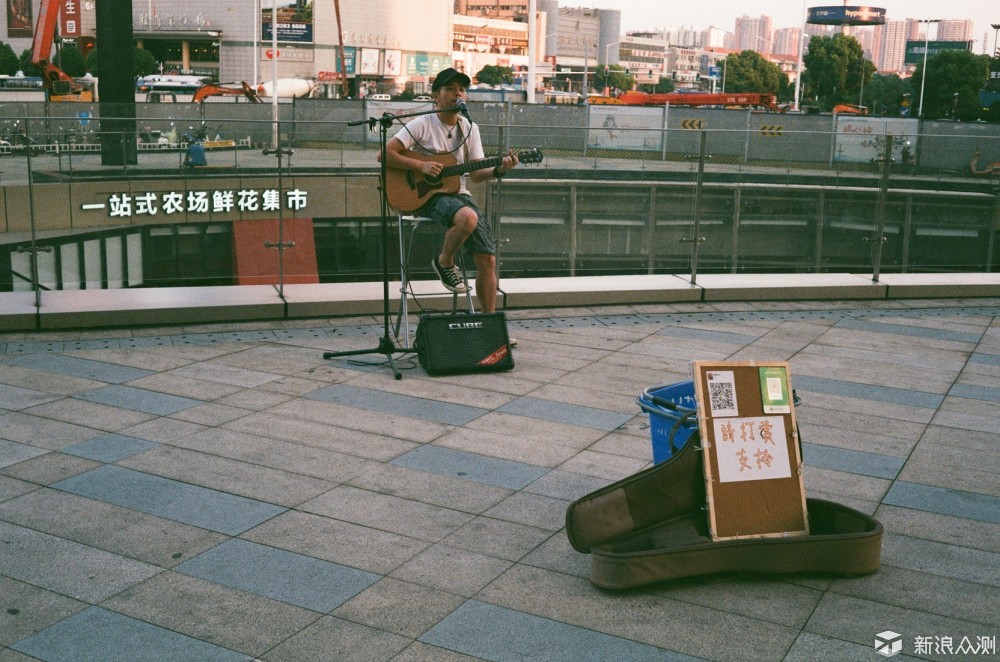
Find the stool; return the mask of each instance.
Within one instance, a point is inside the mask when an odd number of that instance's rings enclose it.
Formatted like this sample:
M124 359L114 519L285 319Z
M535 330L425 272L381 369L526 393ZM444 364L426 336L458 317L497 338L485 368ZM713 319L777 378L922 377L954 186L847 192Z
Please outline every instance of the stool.
M414 239L419 228L426 224L435 225L433 219L427 217L404 214L398 214L399 247L401 284L400 289L400 300L396 322L394 330L398 342L402 328L403 336L401 344L401 349L411 349L410 340L410 331L408 321L408 299L411 295L416 299L416 294L410 292L411 284L409 273L411 267ZM461 269L466 289L465 296L469 313L475 312L464 261L464 253L460 250L457 256L458 264ZM450 293L452 297L452 313L458 312L458 293Z

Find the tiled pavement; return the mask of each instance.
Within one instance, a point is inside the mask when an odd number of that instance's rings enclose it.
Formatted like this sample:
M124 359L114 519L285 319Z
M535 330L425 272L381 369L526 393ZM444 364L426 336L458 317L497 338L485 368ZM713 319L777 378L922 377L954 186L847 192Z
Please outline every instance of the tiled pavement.
M654 306L510 312L510 330L519 340L513 373L429 378L410 357L397 356L405 377L396 382L378 354L326 361L321 352L373 347L382 331L380 318L0 336L0 660L522 660L629 660L664 659L873 660L876 635L889 629L903 635L903 658L995 659L1000 608L1000 299L960 301L818 302ZM790 360L804 447L806 491L874 514L886 527L880 571L867 577L729 575L670 582L624 592L602 591L589 584L589 558L571 550L562 527L571 500L647 466L651 458L648 424L633 400L645 387L685 380L693 359Z

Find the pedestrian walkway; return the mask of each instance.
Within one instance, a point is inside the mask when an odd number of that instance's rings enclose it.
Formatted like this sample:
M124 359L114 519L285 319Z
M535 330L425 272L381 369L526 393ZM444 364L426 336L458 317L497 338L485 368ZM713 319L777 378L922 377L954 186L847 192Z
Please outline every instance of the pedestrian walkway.
M412 356L395 356L404 376L397 382L379 354L324 360L322 353L375 347L383 330L381 316L0 335L0 660L572 660L874 660L877 637L901 636L902 659L995 659L1000 616L1000 298L659 304L510 311L510 333L518 338L513 372L429 378ZM885 526L881 570L867 577L725 575L674 581L619 593L596 589L589 581L589 558L572 550L562 527L572 500L651 464L649 423L633 401L646 387L689 379L690 360L789 360L803 445L806 492L874 514Z

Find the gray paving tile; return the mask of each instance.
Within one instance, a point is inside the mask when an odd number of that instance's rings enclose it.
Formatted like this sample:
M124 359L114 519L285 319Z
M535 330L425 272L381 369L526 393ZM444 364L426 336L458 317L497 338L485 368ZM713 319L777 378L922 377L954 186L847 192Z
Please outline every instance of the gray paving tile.
M266 661L283 662L313 662L317 660L394 660L396 655L410 644L411 639L343 619L328 616L320 619L278 646L262 658Z
M883 536L882 563L976 584L982 584L995 587L1000 586L1000 553L993 552L951 544L919 539L890 532Z
M345 486L340 486L300 506L301 510L339 519L430 542L437 542L473 518L469 514L438 506L421 503L393 496Z
M549 471L545 468L428 445L417 448L392 460L391 464L487 484L512 489L521 489Z
M635 414L628 414L546 400L530 397L521 397L497 409L505 413L561 423L610 431L629 421Z
M85 602L96 603L160 572L157 567L20 526L0 521L0 538L4 545L4 553L0 555L0 575L38 586Z
M810 391L910 406L934 409L940 406L943 399L941 395L912 390L850 382L803 375L794 376L795 387L804 391Z
M176 571L217 583L316 611L328 612L374 583L381 576L315 558L247 541L233 539L203 553L176 567Z
M380 464L369 468L362 474L348 482L350 486L461 511L468 513L480 513L492 507L510 495L510 489L479 483L461 478L390 464Z
M71 444L91 438L100 434L98 430L88 427L70 424L21 412L17 412L0 415L0 438L53 450L57 450Z
M1000 402L1000 388L981 386L966 384L955 384L948 393L949 396L958 397L969 398L991 402Z
M718 331L678 326L674 326L661 329L657 334L671 337L695 339L706 342L725 343L742 346L753 342L757 340L759 336L747 334L724 331Z
M338 384L309 393L306 398L347 405L364 409L453 425L463 425L487 412L485 409L390 393L354 387L342 384Z
M414 538L336 519L297 511L289 511L243 534L242 538L282 549L383 575L398 567L427 547L428 543Z
M32 458L49 453L46 449L28 445L0 439L0 467L4 467L19 463Z
M39 489L38 485L19 480L11 477L0 475L0 503L13 499L30 492Z
M896 324L883 322L876 322L851 318L847 318L838 322L836 327L855 329L869 332L949 340L968 343L976 343L982 337L980 333L953 331L945 329L939 329L913 325Z
M3 608L0 612L0 646L10 645L87 608L87 604L24 582L0 576L0 604Z
M117 505L229 535L236 535L285 511L282 507L119 467L107 465L56 483L52 487Z
M115 385L78 394L74 397L98 403L163 416L203 404L202 401L121 385Z
M696 660L688 656L632 641L474 600L470 600L419 638L422 642L491 660L511 660L528 659L563 660L567 662L621 660Z
M0 409L15 411L28 408L37 405L59 399L61 395L55 395L31 389L5 384L0 391Z
M13 500L0 504L0 519L98 549L166 568L171 567L225 540L224 536L201 528L187 525L69 493L51 489L38 489Z
M890 479L895 478L905 463L905 459L874 453L870 453L802 442L803 462L808 465L864 475Z
M105 463L113 463L131 456L159 446L156 443L125 435L110 433L65 447L62 452L68 454L86 458Z
M873 647L871 659L876 659L874 649L876 633L890 630L904 635L902 653L924 659L927 655L918 655L916 651L917 638L952 637L957 644L964 636L976 637L987 634L984 626L916 610L895 607L881 603L828 593L821 601L806 627L806 631L819 635ZM950 659L939 655L936 659Z
M139 369L126 366L55 354L43 354L35 353L15 357L4 362L13 365L75 377L85 378L107 383L119 384L153 374L152 371Z
M364 625L407 637L417 638L465 601L460 595L387 577L380 580L333 611L332 615Z
M337 483L313 477L263 466L258 462L243 461L166 445L162 445L145 453L122 460L117 465L141 472L192 484L226 493L280 506L291 507L324 492Z
M185 662L196 660L225 662L250 659L248 656L98 607L92 607L12 646L13 649L44 660L57 660L69 662L89 662L95 660L110 662L170 661Z
M1000 523L1000 497L899 481L895 481L884 499L885 504L911 508L988 522Z
M313 611L247 592L171 571L165 571L160 575L126 590L105 602L102 606L128 616L220 646L258 657L315 621L320 615Z

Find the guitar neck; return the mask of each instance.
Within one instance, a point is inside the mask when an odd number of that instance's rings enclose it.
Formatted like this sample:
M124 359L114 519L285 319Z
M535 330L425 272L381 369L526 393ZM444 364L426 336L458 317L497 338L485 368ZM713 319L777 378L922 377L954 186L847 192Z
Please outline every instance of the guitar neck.
M501 165L504 157L500 156L498 157L491 157L475 160L468 163L464 163L456 164L444 167L439 176L444 177L465 174L474 171Z

